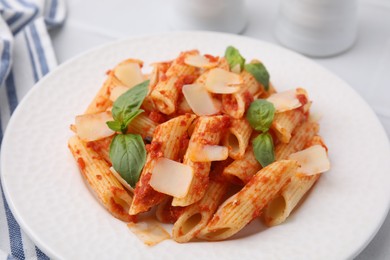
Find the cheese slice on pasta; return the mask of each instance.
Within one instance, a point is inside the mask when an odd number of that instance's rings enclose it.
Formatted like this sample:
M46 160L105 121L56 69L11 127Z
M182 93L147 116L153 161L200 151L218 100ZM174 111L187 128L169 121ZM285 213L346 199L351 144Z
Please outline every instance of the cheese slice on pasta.
M190 150L190 159L195 162L202 162L219 161L227 160L229 152L228 148L224 146L214 145L197 145L189 148Z
M205 68L206 69L216 67L218 63L216 62L211 62L209 59L202 55L196 54L194 55L189 55L185 57L184 63L188 65L201 68Z
M183 94L188 104L194 113L200 116L208 115L212 115L217 113L220 111L219 107L210 94L202 85L194 83L196 84L184 85L182 89Z
M131 231L145 244L149 246L152 246L157 244L171 237L167 231L155 220L151 219L146 219L141 222L137 223L131 223L133 222L128 223L128 226Z
M126 86L131 88L132 87L144 81L143 75L139 64L135 62L125 62L120 64L116 67L114 71L114 75Z
M288 91L279 92L272 95L266 100L270 102L275 106L276 112L282 112L294 109L299 107L302 105L300 101L297 97L297 93L296 90L286 90Z
M227 71L219 68L216 68L209 71L205 84L206 89L210 92L212 93L223 94L231 94L236 92L240 90L240 86L238 85L242 84L242 81L240 75L236 74L237 73Z
M113 88L110 93L110 97L109 97L111 101L115 102L117 98L123 94L131 88L124 86L117 86Z
M320 145L314 145L304 150L291 154L289 157L290 160L297 160L300 165L298 172L307 175L312 175L324 172L330 170L330 163L328 158L326 149Z
M160 158L155 165L152 171L152 175L149 183L152 188L157 191L174 197L181 198L187 195L193 176L193 172L192 167L166 158Z
M113 120L111 112L106 111L101 113L91 114L87 114L76 116L75 123L77 134L82 141L93 141L97 140L113 135L115 132L108 127L106 123L107 121L111 121Z

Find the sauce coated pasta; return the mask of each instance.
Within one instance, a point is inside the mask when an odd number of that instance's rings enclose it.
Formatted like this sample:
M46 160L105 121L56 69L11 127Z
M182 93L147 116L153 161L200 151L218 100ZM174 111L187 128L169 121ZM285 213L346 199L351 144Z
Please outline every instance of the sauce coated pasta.
M77 115L71 129L75 134L69 141L68 145L83 176L105 208L115 217L127 223L129 227L145 244L153 245L171 236L158 222L173 224L172 238L179 243L188 242L195 239L212 240L228 239L242 229L255 218L261 218L267 226L274 226L284 222L298 203L316 182L322 173L330 169L328 150L323 139L319 135L319 124L309 119L311 102L305 89L297 88L280 92L272 85L270 75L263 63L254 59L248 63L236 48L229 46L223 56L215 56L192 50L182 52L173 60L153 63L151 74L141 72L144 64L141 60L133 59L124 60L107 72L107 79L83 114Z

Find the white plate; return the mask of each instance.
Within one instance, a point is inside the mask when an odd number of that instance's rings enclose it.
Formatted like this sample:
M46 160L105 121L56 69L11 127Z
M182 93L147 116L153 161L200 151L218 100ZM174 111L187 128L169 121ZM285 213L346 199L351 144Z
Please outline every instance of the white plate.
M20 225L43 251L53 258L70 259L149 259L155 257L169 259L173 256L182 256L188 259L250 259L342 259L352 257L359 253L373 237L382 223L388 211L390 199L390 150L386 135L376 116L364 101L344 82L315 63L299 55L268 43L233 35L200 32L194 33L181 32L119 41L88 52L64 64L38 83L17 108L7 128L2 147L2 181L8 202ZM234 239L222 242L199 242L178 244L170 240L150 248L142 244L128 229L125 224L111 216L98 202L88 189L67 147L67 140L72 134L68 127L74 120L75 115L82 113L103 82L106 70L125 58L131 57L143 59L147 63L174 58L179 51L197 48L204 53L222 55L227 45L236 46L247 59L258 58L264 62L270 72L272 81L278 90L301 86L307 89L312 100L314 108L322 113L321 132L329 147L332 170L323 175L304 203L291 216L286 223L276 227L265 229L257 219Z

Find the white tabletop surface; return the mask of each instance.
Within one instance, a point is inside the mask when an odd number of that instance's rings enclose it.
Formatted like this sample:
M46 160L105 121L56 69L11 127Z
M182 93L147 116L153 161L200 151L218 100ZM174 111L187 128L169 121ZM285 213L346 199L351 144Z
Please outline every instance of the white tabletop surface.
M66 24L61 28L51 33L59 64L89 49L120 38L166 32L175 30L170 23L171 6L168 1L156 0L141 1L133 0L102 0L98 1L88 0L68 0L68 16ZM390 137L390 0L360 0L359 5L359 26L358 39L351 49L337 56L314 60L350 84L374 109ZM246 3L248 19L248 25L242 34L254 38L279 44L275 38L273 32L278 13L279 1L247 0ZM372 241L361 253L356 259L390 259L390 217L388 216L383 225Z

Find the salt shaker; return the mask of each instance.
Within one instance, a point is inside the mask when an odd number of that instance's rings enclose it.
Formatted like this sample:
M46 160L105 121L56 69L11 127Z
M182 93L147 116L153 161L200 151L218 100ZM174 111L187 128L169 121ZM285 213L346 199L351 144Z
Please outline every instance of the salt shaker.
M275 35L282 45L306 55L318 57L324 57L338 54L346 50L352 46L356 39L357 31L357 0L281 0L278 19L275 30Z
M172 5L171 24L173 28L183 30L206 30L233 33L241 33L245 27L246 23L245 0L172 0Z

